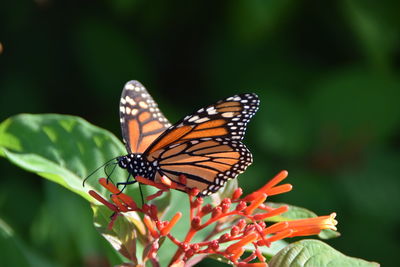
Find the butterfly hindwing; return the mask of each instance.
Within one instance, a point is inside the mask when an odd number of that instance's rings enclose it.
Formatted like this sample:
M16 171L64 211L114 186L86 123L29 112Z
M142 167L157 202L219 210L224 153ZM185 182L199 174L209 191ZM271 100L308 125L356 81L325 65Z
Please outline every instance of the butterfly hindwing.
M224 138L239 141L243 139L247 124L250 119L258 109L259 104L259 100L256 94L250 93L231 96L212 105L200 109L194 113L187 116L183 119L169 128L153 142L144 154L150 154L169 145L182 143L191 140L196 140L202 138Z
M252 162L252 156L249 150L239 141L226 138L199 138L199 139L187 141L182 143L171 145L152 154L152 160L158 162L158 170L155 176L155 181L159 183L163 174L175 182L180 183L179 175L184 175L186 179L185 187L192 188L198 188L200 192L199 196L205 196L213 193L219 190L225 183L228 179L232 179L244 171Z
M139 81L130 81L125 84L121 97L120 104L120 118L123 138L126 148L129 153L143 153L154 140L167 129L171 125L158 108L157 105L145 88Z

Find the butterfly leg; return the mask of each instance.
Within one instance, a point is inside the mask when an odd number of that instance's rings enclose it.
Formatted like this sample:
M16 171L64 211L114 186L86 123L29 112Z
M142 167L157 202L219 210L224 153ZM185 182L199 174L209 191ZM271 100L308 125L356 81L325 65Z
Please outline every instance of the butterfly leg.
M126 181L124 182L120 182L116 184L117 188L118 188L122 185L123 187L118 194L122 193L128 184L129 185L134 184L138 181L135 180L131 181L129 181L131 177L131 175L130 173Z

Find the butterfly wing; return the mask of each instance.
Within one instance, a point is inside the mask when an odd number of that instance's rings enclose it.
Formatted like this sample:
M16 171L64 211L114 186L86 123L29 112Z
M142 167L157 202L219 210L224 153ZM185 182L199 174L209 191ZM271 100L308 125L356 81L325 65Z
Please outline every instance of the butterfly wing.
M120 104L120 118L123 140L125 144L126 148L129 153L143 153L155 139L167 129L171 125L158 108L157 105L145 88L139 81L130 81L125 84L121 97Z
M153 154L153 160L157 161L159 167L155 177L155 182L160 182L162 176L164 175L175 182L189 188L198 188L200 192L199 196L204 196L209 195L219 190L225 183L228 179L232 179L244 171L252 162L252 156L249 150L239 141L226 138L216 138L214 139L204 138L187 141L183 143L171 145ZM183 174L186 178L186 184L181 184L178 176Z
M185 117L185 118L170 127L161 135L155 140L145 152L145 154L149 155L163 148L171 145L185 142L191 140L197 140L201 138L222 138L235 140L239 141L243 139L247 124L250 119L258 109L259 105L259 100L256 94L250 93L231 96L214 104L198 110L194 113Z

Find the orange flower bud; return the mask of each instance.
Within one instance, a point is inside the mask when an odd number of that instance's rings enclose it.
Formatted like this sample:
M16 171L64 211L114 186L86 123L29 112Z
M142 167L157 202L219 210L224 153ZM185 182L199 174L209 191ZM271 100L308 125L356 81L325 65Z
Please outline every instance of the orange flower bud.
M212 212L212 218L214 218L222 214L222 208L219 206L218 206L214 208Z
M240 198L240 197L243 193L243 192L242 188L238 187L234 192L232 195L232 200L236 200Z
M246 202L242 201L240 201L237 205L235 209L236 211L240 211L244 210L247 206Z
M161 235L164 236L168 234L170 234L169 233L173 227L179 220L182 216L182 214L181 212L177 212L173 217L169 223L161 230Z
M159 236L158 232L156 231L154 227L154 223L153 223L148 215L145 215L143 219L143 221L153 238L158 238Z
M201 223L201 221L200 217L197 216L193 218L191 222L191 227L194 229L198 229Z
M213 207L209 204L206 204L206 205L202 207L201 212L201 213L205 215L212 211Z
M239 234L240 230L238 226L234 225L231 230L230 232L231 236L237 236L235 235Z

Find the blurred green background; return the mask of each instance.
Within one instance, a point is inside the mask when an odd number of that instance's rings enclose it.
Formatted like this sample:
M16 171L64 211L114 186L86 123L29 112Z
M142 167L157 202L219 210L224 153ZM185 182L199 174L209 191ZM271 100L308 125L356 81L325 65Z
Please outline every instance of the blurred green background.
M239 184L249 192L257 188L283 168L289 171L288 181L294 185L293 192L270 199L309 208L322 216L337 211L341 237L327 242L347 255L378 261L385 266L394 266L400 250L400 204L400 133L400 78L399 74L400 52L400 1L349 1L242 0L236 1L141 1L137 0L77 1L32 0L3 2L0 11L0 89L1 121L16 113L57 113L77 115L120 136L118 109L120 93L125 82L136 78L147 87L167 117L173 122L200 107L239 92L256 92L261 100L261 108L249 125L245 141L254 155L254 164L239 179ZM106 266L111 247L94 231L90 208L86 202L67 190L19 169L2 158L0 186L0 223L9 225L20 240L13 242L0 241L0 251L22 265L26 264L16 248L21 248L36 259L39 266Z

